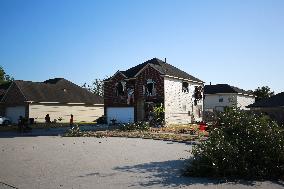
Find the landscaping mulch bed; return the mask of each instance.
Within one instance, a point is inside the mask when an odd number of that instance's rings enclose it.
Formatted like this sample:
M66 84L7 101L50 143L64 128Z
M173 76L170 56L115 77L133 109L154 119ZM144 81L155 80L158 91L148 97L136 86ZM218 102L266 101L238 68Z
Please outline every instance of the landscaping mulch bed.
M203 140L206 140L207 138L208 133L202 132L198 132L193 134L185 132L186 133L180 133L163 129L151 129L148 131L125 131L117 130L97 131L88 131L80 132L82 131L72 132L67 133L63 136L68 137L95 137L99 138L108 137L118 137L137 138L160 140L178 142L191 142Z

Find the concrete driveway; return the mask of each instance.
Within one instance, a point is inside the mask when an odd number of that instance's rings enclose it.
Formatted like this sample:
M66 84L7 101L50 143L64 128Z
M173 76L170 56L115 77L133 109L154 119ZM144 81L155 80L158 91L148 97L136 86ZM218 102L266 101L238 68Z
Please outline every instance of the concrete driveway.
M0 138L0 188L39 189L67 189L122 188L197 188L265 188L283 188L283 183L259 182L221 183L215 180L182 177L180 171L184 163L183 158L189 158L191 146L186 144L152 140L117 138L65 138L54 136L40 136L36 137L4 137Z

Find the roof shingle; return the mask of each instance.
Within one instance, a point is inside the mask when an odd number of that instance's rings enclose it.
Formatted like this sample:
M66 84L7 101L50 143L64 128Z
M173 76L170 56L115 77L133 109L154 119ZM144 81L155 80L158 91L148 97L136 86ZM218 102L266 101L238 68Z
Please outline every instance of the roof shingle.
M103 104L103 98L90 92L87 90L65 79L61 78L52 79L42 82L36 82L17 80L14 81L15 83L20 89L26 98L27 101L42 102L50 102L71 103L75 103L98 104Z
M204 82L197 78L165 62L157 58L153 58L143 63L129 69L125 71L121 71L126 77L131 78L135 77L135 75L147 65L149 64L162 73L160 74L167 75L177 77L179 78L191 80L195 82L200 82L204 83Z
M240 93L248 95L253 95L252 92L253 91L248 91L241 89L237 87L231 86L227 84L218 84L214 85L205 85L204 90L204 94L209 94L226 93Z

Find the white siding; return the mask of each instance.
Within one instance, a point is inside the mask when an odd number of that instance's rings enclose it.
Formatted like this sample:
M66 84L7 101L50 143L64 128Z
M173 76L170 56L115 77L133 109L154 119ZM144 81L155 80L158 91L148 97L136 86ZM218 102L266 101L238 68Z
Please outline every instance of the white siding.
M197 106L194 106L194 98L193 96L195 88L196 85L192 83L189 83L189 92L187 93L183 92L182 89L182 80L175 79L171 78L166 78L165 76L164 80L165 98L165 120L166 124L185 124L193 122L192 117L192 113L196 121L202 121L203 100L199 101ZM200 112L196 109L200 106Z
M212 110L221 109L221 107L231 107L235 105L237 105L237 107L239 107L244 110L248 110L249 109L245 107L255 102L255 98L250 96L245 95L229 94L207 94L206 96L205 94L204 105L204 109L207 110ZM219 98L223 98L223 102L219 102Z
M237 96L238 107L240 107L240 108L245 110L249 110L250 109L245 107L247 106L254 103L255 101L255 97L240 95Z
M237 95L235 94L216 94L210 95L212 94L207 94L205 95L204 104L204 109L207 110L213 110L220 109L222 107L231 107L237 103ZM223 98L223 102L219 102L220 97L221 98Z
M46 114L49 114L52 122L56 118L57 122L60 117L63 119L61 122L69 122L70 118L70 114L73 114L74 118L74 122L92 122L104 114L104 107L102 106L95 106L73 105L59 105L61 104L56 105L30 104L29 107L29 117L31 118L35 118L36 123L37 122L45 122L45 118Z

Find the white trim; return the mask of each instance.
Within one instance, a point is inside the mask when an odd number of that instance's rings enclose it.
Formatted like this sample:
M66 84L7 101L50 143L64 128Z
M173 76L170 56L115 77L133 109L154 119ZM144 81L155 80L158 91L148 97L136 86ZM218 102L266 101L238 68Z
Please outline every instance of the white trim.
M33 103L35 101L23 101L29 103Z
M66 103L69 105L82 105L86 103L84 103Z
M94 104L92 105L99 106L104 106L104 104Z
M59 104L61 102L39 102L37 103L44 104Z
M205 82L200 82L188 79L176 77L177 76L166 75L162 75L165 77L167 77L181 80L186 81L188 81L194 83L203 84L203 86Z
M134 76L136 78L139 74L140 76L140 72L141 73L149 66L150 66L160 73L160 74L164 74L162 72L157 69L153 66L151 65L153 64L149 63L146 65Z

